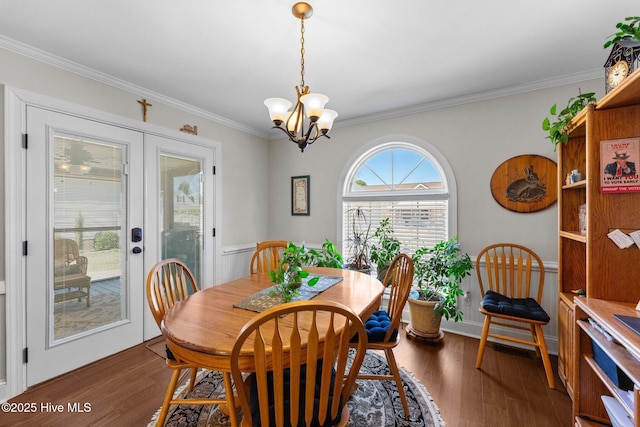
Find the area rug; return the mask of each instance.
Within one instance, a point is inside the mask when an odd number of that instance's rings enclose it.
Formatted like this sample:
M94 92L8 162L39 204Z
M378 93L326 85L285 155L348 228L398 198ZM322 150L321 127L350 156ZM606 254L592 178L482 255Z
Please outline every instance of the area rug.
M348 427L389 427L393 426L412 427L423 427L427 426L440 427L445 425L434 402L425 388L408 372L401 367L400 371L410 411L410 417L406 418L394 381L358 380L358 386L348 403L350 415ZM172 405L164 426L226 427L231 425L229 418L213 405ZM194 389L189 395L202 397L219 396L224 394L222 375L217 372L205 371L200 377ZM361 369L361 373L380 374L390 374L384 357L374 352L367 352ZM154 415L147 427L154 427L159 413L159 409ZM183 395L184 386L175 393Z

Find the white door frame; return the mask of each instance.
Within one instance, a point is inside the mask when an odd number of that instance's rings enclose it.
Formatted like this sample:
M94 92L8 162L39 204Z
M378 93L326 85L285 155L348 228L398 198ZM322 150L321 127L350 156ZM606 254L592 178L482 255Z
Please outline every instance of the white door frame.
M214 270L213 283L221 283L223 275L222 269L221 220L222 205L221 188L222 143L217 142L108 113L9 86L4 86L4 168L5 198L4 215L5 225L5 273L6 293L5 297L6 315L6 382L0 382L0 403L26 391L26 366L23 361L23 350L26 346L25 310L26 302L25 260L22 253L25 236L26 219L25 198L26 154L23 148L23 136L26 132L26 105L54 110L59 112L156 135L182 140L192 143L215 148L216 177L214 184L214 226L216 230L213 255L208 261L212 263ZM0 363L5 356L0 354Z

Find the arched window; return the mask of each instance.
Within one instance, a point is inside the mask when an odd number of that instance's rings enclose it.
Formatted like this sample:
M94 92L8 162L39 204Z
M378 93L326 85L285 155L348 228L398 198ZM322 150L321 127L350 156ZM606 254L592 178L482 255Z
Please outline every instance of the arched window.
M344 176L342 196L342 249L346 262L353 253L354 239L368 238L369 245L376 243L374 233L381 220L389 218L395 234L402 244L402 251L412 255L418 247L430 247L455 235L455 181L452 171L443 156L433 147L423 141L405 137L402 141L375 142L347 166ZM368 223L370 228L367 235Z

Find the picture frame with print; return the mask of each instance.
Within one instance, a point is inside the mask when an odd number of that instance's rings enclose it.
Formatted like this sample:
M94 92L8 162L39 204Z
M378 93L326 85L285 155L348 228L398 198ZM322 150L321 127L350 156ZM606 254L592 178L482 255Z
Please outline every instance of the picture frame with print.
M296 216L298 215L303 216L310 216L310 178L309 174L304 176L293 176L291 179L291 215Z
M640 179L637 168L640 167L640 138L624 138L626 139L607 140L601 141L600 148L600 189L602 193L621 193L640 192Z

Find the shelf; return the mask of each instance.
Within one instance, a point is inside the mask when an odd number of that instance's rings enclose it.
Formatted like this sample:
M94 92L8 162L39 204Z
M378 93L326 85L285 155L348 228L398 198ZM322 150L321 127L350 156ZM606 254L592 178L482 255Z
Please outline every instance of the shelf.
M582 330L584 330L590 338L596 342L600 347L613 361L631 380L635 384L640 384L640 364L624 346L607 340L603 335L587 322L582 320L577 320L578 323ZM621 324L620 324L623 328L625 327ZM610 330L609 332L613 334Z
M640 70L637 70L623 80L621 84L607 94L599 101L598 100L596 109L607 109L628 106L640 103Z
M576 427L603 427L608 425L606 425L593 421L578 417L577 419L576 417L576 424L575 422Z
M563 185L562 188L564 190L575 189L582 188L586 188L586 182L587 184L586 178L585 180L577 181L579 182Z
M565 238L576 241L584 243L586 243L587 237L585 234L582 234L578 231L559 231L559 236Z
M633 417L633 408L628 406L627 402L619 398L618 391L623 391L616 386L609 378L605 372L604 372L593 358L586 355L583 355L585 359L588 364L598 377L604 384L607 388L613 397L615 397L625 410L629 416Z

